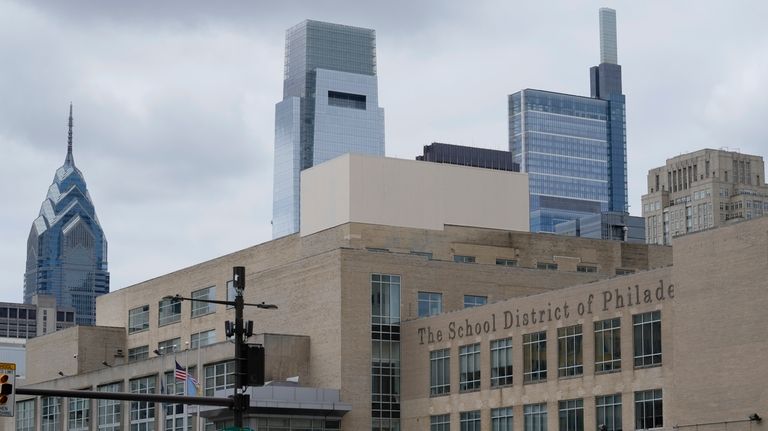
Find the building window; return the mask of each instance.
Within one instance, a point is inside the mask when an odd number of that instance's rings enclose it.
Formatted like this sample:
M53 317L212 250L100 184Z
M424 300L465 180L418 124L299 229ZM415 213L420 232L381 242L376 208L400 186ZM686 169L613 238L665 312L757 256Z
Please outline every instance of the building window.
M480 387L480 342L469 345L459 347L460 373L460 378L459 382L460 386L460 392L478 390Z
M450 391L450 349L441 349L441 350L430 351L430 395L434 396L439 395L448 394Z
M68 398L68 431L89 431L89 421L90 423L89 412L90 400L82 398Z
M479 409L474 411L462 412L460 414L460 431L481 431L481 424L480 413Z
M537 264L537 269L542 270L557 270L559 265L555 263L539 262Z
M372 321L371 330L371 346L372 352L371 375L372 381L371 404L372 430L382 430L399 429L400 399L400 275L371 274Z
M661 364L662 360L661 328L660 311L654 311L633 316L634 336L634 361L635 367L644 367L653 366Z
M148 354L149 352L148 347L150 346L144 345L146 346L141 346L133 348L128 349L128 362L133 362L148 359L149 355Z
M524 431L547 431L547 412L546 403L541 403L539 404L530 404L524 406Z
M468 308L485 305L487 302L487 296L468 295L464 295L464 308Z
M165 427L163 429L167 431L185 431L184 425L186 413L184 404L177 404L163 403L161 405L164 410ZM191 382L176 379L175 371L163 373L164 385L162 387L166 394L171 395L185 395L196 396L196 390ZM191 378L195 373L195 367L188 367L188 371ZM188 384L192 389L184 391ZM187 428L188 430L191 424L188 424Z
M418 256L425 257L429 260L432 260L433 258L433 254L432 252L414 251L410 251L410 254L413 255Z
M567 400L559 401L559 431L584 431L584 423L583 400L579 399Z
M98 399L97 403L98 421L97 426L99 431L119 431L121 422L121 402L117 400ZM97 391L102 392L122 392L122 383L116 383L99 386L97 387Z
M526 383L546 380L547 376L546 345L546 330L540 332L532 333L523 335L524 373L524 382Z
M174 339L165 340L158 343L158 350L161 354L165 354L172 353L180 351L180 342L181 342L180 338L172 338Z
M450 431L450 414L444 414L442 415L436 415L430 416L430 431Z
M638 430L659 428L663 427L662 389L657 389L644 391L635 392L635 429Z
M558 376L563 377L581 375L583 372L582 349L583 342L582 335L582 325L574 325L572 326L558 328Z
M597 268L596 266L588 265L577 265L577 272L590 273L595 273L597 272Z
M599 430L603 424L606 431L622 431L622 415L621 411L622 407L621 398L621 394L613 394L615 395L600 396L596 397L596 422Z
M59 431L60 427L61 403L61 398L55 397L41 397L41 431Z
M461 263L476 263L476 258L475 256L463 255L454 255L454 262Z
M491 362L491 386L495 387L513 384L512 340L512 338L504 338L506 339L492 340L490 344Z
M209 330L191 334L190 341L190 348L195 349L209 345L215 343L216 335L216 331L212 329L213 330Z
M149 305L146 305L129 310L128 323L128 332L129 334L146 330L149 328Z
M513 431L513 409L510 407L503 408L499 408L491 409L491 429L494 431Z
M328 105L345 108L350 108L364 110L366 109L366 96L357 94L334 91L328 91Z
M158 326L162 326L180 321L181 315L181 301L173 299L164 299L159 302L158 309L159 316L158 319Z
M132 401L130 409L130 427L131 431L152 431L154 428L155 408L155 403L140 401ZM129 382L130 392L136 394L154 394L156 386L155 376L148 376L143 378L131 379Z
M193 299L192 306L191 317L197 317L215 312L215 304L201 301L195 301L196 299L201 300L215 300L215 286L210 287L198 290L192 292L191 298Z
M214 396L215 391L233 388L235 383L234 366L234 361L226 361L204 366L204 377L205 375L204 388L205 396Z
M497 258L496 261L496 265L514 267L518 266L518 261L514 259L509 259Z
M595 373L619 371L621 369L620 328L620 318L614 318L596 322L594 323L595 345Z
M635 272L635 270L631 269L626 269L618 268L615 270L615 274L618 276L628 275L636 273Z
M29 399L31 400L19 401L16 405L16 431L35 431L35 399Z
M425 317L437 315L442 312L442 293L426 292L418 292L418 317Z

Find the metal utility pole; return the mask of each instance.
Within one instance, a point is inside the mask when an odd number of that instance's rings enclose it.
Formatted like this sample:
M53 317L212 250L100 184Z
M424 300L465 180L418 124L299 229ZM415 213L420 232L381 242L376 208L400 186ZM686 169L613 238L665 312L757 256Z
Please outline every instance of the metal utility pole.
M244 349L245 345L243 326L243 318L244 302L243 293L245 286L245 267L236 265L233 269L233 283L236 294L235 297L235 365L235 384L233 405L234 427L243 428L243 414L250 404L250 396L241 392L245 386L242 365L245 360Z

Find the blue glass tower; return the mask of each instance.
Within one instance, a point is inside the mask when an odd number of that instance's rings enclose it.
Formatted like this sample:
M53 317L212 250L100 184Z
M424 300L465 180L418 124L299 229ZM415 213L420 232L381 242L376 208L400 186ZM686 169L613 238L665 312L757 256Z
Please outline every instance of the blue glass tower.
M27 244L27 257L24 281L24 303L31 303L34 294L54 295L58 306L75 308L77 325L95 325L95 297L109 292L109 273L107 269L107 242L97 217L81 171L75 166L72 149L72 106L70 105L68 144L67 153L64 164L56 171L53 182L41 207L39 215L33 222Z
M590 69L591 85L591 97L528 89L509 95L509 146L516 163L520 164L521 172L529 173L530 207L530 227L532 232L554 232L556 224L607 211L627 212L627 183L625 99L621 89L621 67L617 64L615 10L600 8L601 64Z
M308 20L287 30L286 39L283 100L276 105L275 126L275 155L273 201L273 238L298 232L300 225L300 171L346 153L357 153L384 156L384 111L378 105L375 41L375 30Z

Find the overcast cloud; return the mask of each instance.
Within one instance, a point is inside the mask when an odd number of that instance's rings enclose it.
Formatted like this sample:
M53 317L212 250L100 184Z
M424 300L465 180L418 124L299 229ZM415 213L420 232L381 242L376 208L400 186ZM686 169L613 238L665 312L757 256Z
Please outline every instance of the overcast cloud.
M308 18L376 29L380 104L385 110L387 156L413 159L425 144L435 141L507 149L507 95L526 87L589 95L588 68L599 61L597 8L607 6L617 9L619 52L627 98L628 150L631 213L639 215L647 170L663 164L666 157L698 149L727 147L766 157L768 106L768 3L761 1L726 2L608 1L392 1L380 2L130 1L0 1L0 193L0 301L21 301L27 237L55 171L65 158L68 102L75 103L74 153L76 164L83 172L109 243L109 266L113 290L271 239L274 104L281 100L285 29Z

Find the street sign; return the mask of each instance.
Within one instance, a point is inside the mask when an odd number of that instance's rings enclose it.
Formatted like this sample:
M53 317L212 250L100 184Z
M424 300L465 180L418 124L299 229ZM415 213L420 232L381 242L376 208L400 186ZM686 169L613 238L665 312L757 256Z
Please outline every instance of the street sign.
M14 417L15 401L15 389L16 363L0 363L0 417Z

